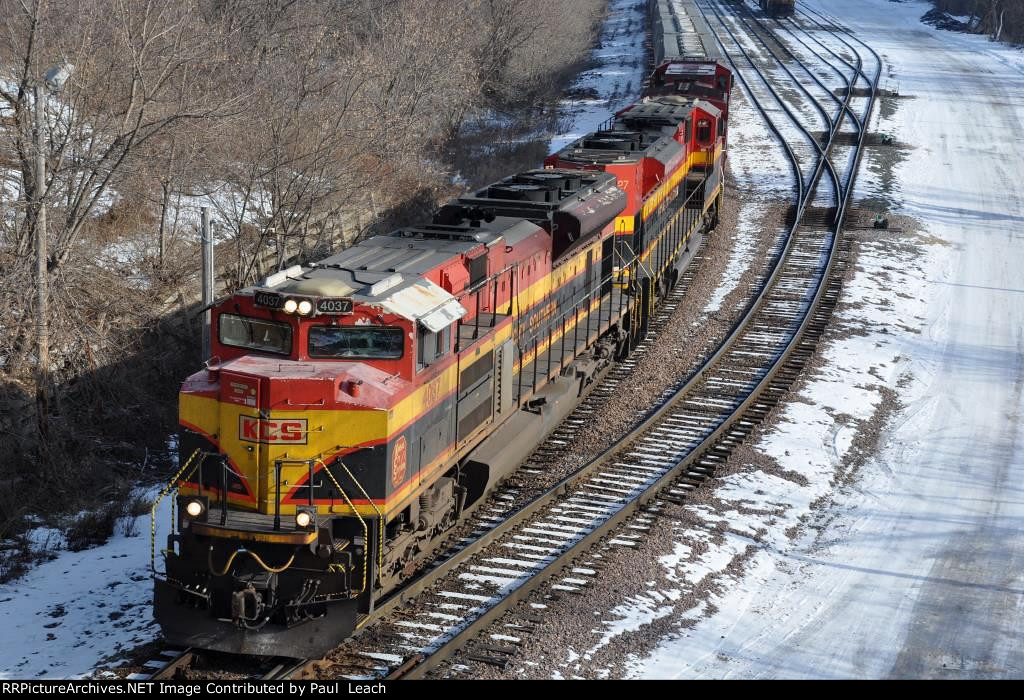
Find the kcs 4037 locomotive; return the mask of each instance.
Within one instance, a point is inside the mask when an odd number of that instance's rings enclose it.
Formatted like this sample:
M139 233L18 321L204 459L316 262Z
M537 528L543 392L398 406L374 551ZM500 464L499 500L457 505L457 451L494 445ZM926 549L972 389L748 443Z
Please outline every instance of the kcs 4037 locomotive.
M169 642L233 652L310 657L325 653L373 616L375 602L416 573L447 530L475 507L574 408L585 386L617 357L625 356L644 337L653 307L675 282L692 255L691 239L714 226L722 199L731 73L716 61L671 61L657 68L642 99L621 111L608 124L547 158L545 167L511 176L441 207L428 222L367 240L321 261L276 273L255 287L243 289L213 307L213 358L181 388L177 522L163 552L164 570L155 580L155 615Z

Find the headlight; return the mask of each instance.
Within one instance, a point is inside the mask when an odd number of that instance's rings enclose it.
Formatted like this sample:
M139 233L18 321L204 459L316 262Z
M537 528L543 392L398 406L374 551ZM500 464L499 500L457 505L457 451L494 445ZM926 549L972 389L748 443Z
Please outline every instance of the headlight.
M309 314L313 311L313 306L311 302L307 300L303 300L298 303L297 309L299 314L304 316Z
M284 312L290 314L295 313L299 306L297 302L293 299L287 299L284 303L283 308Z
M191 522L206 522L209 515L209 499L205 496L177 496L178 516L178 525L179 529L183 529L188 526Z
M295 520L296 526L300 529L311 529L315 522L315 512L308 509L300 509L296 511Z

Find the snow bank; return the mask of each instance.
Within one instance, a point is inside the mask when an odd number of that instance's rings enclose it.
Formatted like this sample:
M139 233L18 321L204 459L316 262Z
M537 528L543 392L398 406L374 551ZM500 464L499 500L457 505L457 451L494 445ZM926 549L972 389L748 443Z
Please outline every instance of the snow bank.
M103 660L121 651L155 639L159 633L151 614L152 583L150 577L150 517L146 515L127 522L122 518L108 542L101 546L77 552L61 551L55 559L37 566L20 579L0 586L0 615L5 623L0 639L0 679L72 678L86 675ZM158 564L170 525L170 498L164 498L158 510L156 541ZM52 533L38 529L32 535L38 538ZM124 536L125 531L138 533L133 536Z
M596 130L618 110L635 100L639 94L645 75L645 42L646 2L642 0L611 0L608 7L608 17L603 24L598 46L591 53L592 68L580 74L569 89L571 93L588 96L575 99L563 100L560 104L560 121L564 130L551 139L549 151L554 152L587 134Z

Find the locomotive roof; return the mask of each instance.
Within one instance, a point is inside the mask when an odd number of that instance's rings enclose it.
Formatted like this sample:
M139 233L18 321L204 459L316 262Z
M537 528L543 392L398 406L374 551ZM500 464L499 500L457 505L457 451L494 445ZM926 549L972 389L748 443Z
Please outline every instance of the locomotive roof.
M586 135L559 151L559 157L573 162L608 164L619 162L632 163L646 156L666 163L679 148L671 136L676 126L686 120L697 107L717 117L722 112L711 103L699 97L680 94L663 94L644 98L616 116L611 129ZM639 147L633 150L621 150L613 147L603 148L592 146L596 139L630 135L635 133L640 135ZM715 64L706 64L713 69Z
M655 69L654 73L672 76L691 76L703 78L711 78L721 70L729 73L729 67L723 60L700 56L684 56L665 60L660 66Z
M646 96L669 95L686 96L728 101L729 76L731 72L725 64L717 60L705 59L673 59L664 63L655 70L648 85L643 92Z
M658 126L674 126L687 119L695 106L696 100L672 96L664 98L649 98L636 103L630 108L617 116L616 120L627 124L640 122L645 125Z
M698 108L716 117L721 113L720 109L710 102L697 96L688 96L673 94L661 94L646 97L618 115L615 120L629 126L638 126L643 124L658 125L674 125L689 117L693 110Z
M588 211L608 205L621 209L623 205L617 198L624 196L617 188L617 178L609 173L590 170L548 168L531 170L513 175L464 195L444 206L435 217L435 221L462 220L471 215L487 212L528 219L544 227L558 212L569 213L580 211L582 206Z
M729 94L721 88L699 82L679 81L652 86L645 91L646 95L652 97L668 96L699 97L707 99L726 100Z
M453 295L424 275L483 246L489 247L501 242L507 245L515 245L543 229L526 220L509 217L496 217L490 221L472 221L464 225L430 225L406 228L384 235L375 236L305 268L297 266L270 276L260 284L240 291L250 296L264 290L283 295L301 295L319 297L345 297L357 303L378 305L392 313L417 322L436 332L464 315L467 311Z
M305 268L296 267L269 277L261 284L245 289L241 293L252 294L261 289L287 294L352 298L353 302L381 304L412 288L427 287L435 297L438 290L451 298L445 291L424 279L425 274L484 245L489 247L501 242L507 245L515 245L542 229L529 221L508 217L497 217L491 222L472 222L458 226L427 225L407 228L367 239Z
M546 212L569 208L581 201L598 197L604 192L616 186L617 178L613 175L599 171L547 168L536 169L518 173L459 197L456 202L486 206L502 202L516 206L532 208L536 210L531 217L526 211L522 214L524 218L544 218ZM523 192L542 189L550 191L552 196L536 200L521 196L514 196L517 190Z
M644 158L650 158L667 163L680 147L670 136L660 135L660 131L654 134L649 130L639 131L643 138L637 150L622 150L614 148L594 148L585 145L597 135L614 136L618 133L629 133L623 130L611 130L606 132L599 132L584 137L558 152L559 157L569 161L587 163L613 164L617 162L632 163Z
M716 62L709 62L701 60L674 60L666 66L664 72L666 75L707 76L713 77L719 64Z

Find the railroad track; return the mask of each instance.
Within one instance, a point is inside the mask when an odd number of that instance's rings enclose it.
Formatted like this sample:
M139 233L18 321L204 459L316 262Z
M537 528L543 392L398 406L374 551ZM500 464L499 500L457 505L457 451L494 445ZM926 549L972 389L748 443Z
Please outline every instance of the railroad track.
M846 64L844 93L831 115L806 88L800 91L824 118L825 137L817 136L798 118L793 103L780 96L765 68L746 50L753 39L781 64L782 56L801 65L801 58L779 46L774 50L752 14L730 24L718 0L700 0L698 7L717 35L749 97L784 146L794 171L796 215L772 268L723 344L684 381L666 391L659 406L644 416L624 440L539 495L526 496L516 489L501 489L475 515L470 530L430 570L377 607L382 621L322 660L288 660L269 670L273 677L418 678L450 660L487 626L518 608L505 633L470 646L463 660L498 664L513 654L518 636L543 619L543 604L518 605L550 580L556 590L579 591L593 576L593 570L570 564L590 547L607 538L656 499L678 500L708 479L784 395L812 355L838 297L841 283L841 222L847 207L881 73L880 59L872 79L865 74L860 53L841 41L856 58L851 64L834 52L831 65ZM531 459L532 464L559 450L607 396L628 379L640 356L635 356L614 368ZM663 326L684 297L692 271L660 308L655 326ZM158 670L154 678L170 677L193 661L187 649L180 660ZM628 548L639 535L618 534L608 541ZM847 156L841 175L832 162L837 151ZM818 22L808 32L837 32L836 27ZM867 82L866 95L858 98L857 82ZM857 98L866 103L858 116L852 107ZM845 123L855 139L839 139ZM746 46L736 32L747 30ZM634 527L650 526L642 519Z
M244 657L198 650L167 647L156 652L151 659L141 665L140 671L127 676L126 680L172 680L187 672L202 673L204 669L217 670L218 674L238 679L261 680L277 680L289 678L307 665L310 660L281 657Z

